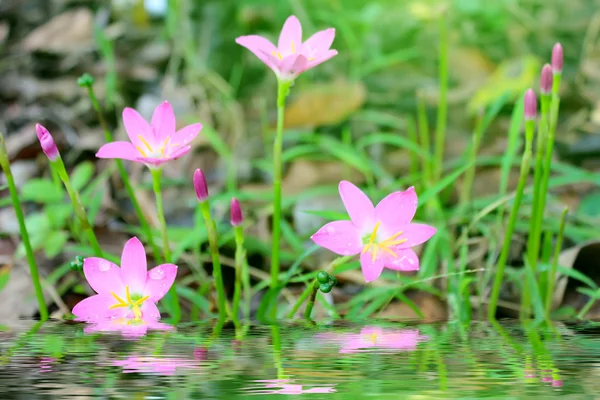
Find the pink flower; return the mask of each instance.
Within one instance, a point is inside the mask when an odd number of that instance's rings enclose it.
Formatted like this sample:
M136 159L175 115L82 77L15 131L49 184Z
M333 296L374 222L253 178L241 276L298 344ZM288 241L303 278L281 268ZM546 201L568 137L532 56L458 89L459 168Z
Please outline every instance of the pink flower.
M176 131L176 121L172 106L166 100L154 109L150 125L136 110L126 107L123 111L123 120L130 142L120 141L108 143L102 146L96 154L97 158L118 158L143 163L150 167L157 167L166 162L181 157L191 150L190 142L199 134L203 126L199 123L193 124Z
M156 319L116 318L108 320L102 320L89 325L84 330L85 333L108 332L120 332L125 338L136 338L146 335L148 330L155 330L168 331L173 330L173 326L167 324L161 323Z
M347 180L339 183L339 193L351 219L331 222L322 227L311 237L314 242L321 246L341 255L351 255L360 254L360 260L363 274L367 282L377 279L382 272L384 267L398 271L414 271L419 269L419 259L415 252L410 248L426 241L436 233L436 229L428 225L411 223L417 208L417 196L413 187L403 192L394 192L387 196L375 207L366 195L358 188Z
M420 335L419 331L415 329L405 329L391 330L368 326L362 329L359 334L328 334L320 335L319 339L340 344L340 348L339 353L346 354L376 350L382 352L412 351L416 349L419 342L427 340L427 337Z
M125 244L121 259L121 268L105 259L93 257L85 258L83 268L85 276L89 284L97 294L83 300L73 308L72 313L80 320L90 322L100 322L104 320L118 318L132 318L138 320L154 321L160 318L160 314L156 304L167 292L173 283L177 272L177 266L173 264L162 264L148 271L144 247L135 236Z
M302 28L298 19L294 16L290 16L285 22L279 37L277 47L265 38L257 35L242 36L235 39L237 43L247 48L276 73L279 80L292 81L303 72L320 64L337 55L337 51L330 49L335 36L335 29L331 28L317 32L302 43Z
M136 357L135 356L120 360L112 361L112 365L123 367L123 373L147 373L161 375L174 375L177 369L185 368L186 369L196 369L201 368L195 361L178 358L145 357Z
M303 389L303 386L298 384L293 384L289 379L279 379L275 380L256 381L259 382L264 383L264 389L259 387L259 390L252 390L251 393L256 395L263 394L275 394L296 395L312 393L335 393L336 391L333 386L319 387L315 387L307 389Z
M43 151L46 155L50 161L55 161L60 155L57 147L50 132L43 126L39 124L36 124L36 133L41 145Z

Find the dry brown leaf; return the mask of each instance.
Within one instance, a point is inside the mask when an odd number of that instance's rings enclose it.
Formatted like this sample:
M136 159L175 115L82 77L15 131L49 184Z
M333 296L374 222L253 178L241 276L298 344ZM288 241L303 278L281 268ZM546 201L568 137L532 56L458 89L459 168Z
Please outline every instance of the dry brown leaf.
M86 8L80 8L68 11L53 18L48 22L32 31L24 40L23 45L25 50L30 51L42 50L43 51L61 53L67 53L89 48L92 44L92 31L93 17L91 11Z
M337 124L345 119L363 105L366 95L366 87L360 82L353 83L342 81L337 81L332 83L314 85L298 92L286 109L284 126L286 129L295 128L311 128L326 125Z
M600 281L599 269L598 269L600 257L600 240L593 240L563 251L559 254L558 265L566 268L573 269L585 275L598 284ZM578 310L582 308L588 300L589 297L577 291L577 287L586 286L584 283L571 279L567 276L558 274L552 301L552 309L556 309L560 306L571 306ZM600 316L600 304L597 303L588 313L587 317L596 316Z

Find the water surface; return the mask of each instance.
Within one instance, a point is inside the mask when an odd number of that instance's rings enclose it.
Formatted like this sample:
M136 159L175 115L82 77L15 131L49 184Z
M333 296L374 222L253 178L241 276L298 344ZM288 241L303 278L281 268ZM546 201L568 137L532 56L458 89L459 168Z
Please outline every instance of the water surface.
M155 326L146 333L138 330L101 332L82 324L51 321L40 326L34 321L22 321L17 324L0 326L0 391L2 399L88 398L119 399L235 399L292 396L309 399L379 399L500 398L505 399L538 398L542 399L575 394L574 398L597 398L600 387L600 329L594 324L555 324L552 328L508 322L495 325L485 322L475 322L468 326L457 323L418 324L403 322L374 322L367 324L284 324L276 326L247 326L243 335L226 326L217 336L211 323L184 325L168 330L168 326Z

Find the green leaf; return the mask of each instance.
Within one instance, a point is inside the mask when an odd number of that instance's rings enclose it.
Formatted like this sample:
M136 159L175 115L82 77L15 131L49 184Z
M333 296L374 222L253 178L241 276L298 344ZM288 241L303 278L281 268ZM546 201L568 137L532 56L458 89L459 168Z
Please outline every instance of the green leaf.
M428 189L422 194L419 197L419 206L425 203L431 198L435 196L440 192L453 183L471 166L472 162L463 165L459 167L450 174L446 176L438 182L432 187Z
M86 161L79 164L74 170L70 178L73 186L76 190L81 191L90 181L94 174L95 170L94 164L90 161Z
M3 268L5 269L0 270L0 292L5 287L9 280L10 276L10 270L7 268Z
M197 291L191 289L185 286L178 285L176 288L177 294L193 303L199 308L207 315L212 315L210 308L210 304L208 300L204 296L200 295Z
M65 227L67 221L73 214L73 206L69 203L52 204L45 207L45 212L51 227L55 229L60 229Z
M222 157L228 160L232 158L231 152L227 144L221 137L216 130L208 126L204 126L202 131L202 135L206 137L209 141L214 150Z
M47 258L52 259L58 255L63 249L69 237L66 231L55 231L50 233L47 237L44 243L44 250Z
M301 212L306 214L313 215L324 218L324 219L332 221L337 220L348 220L350 219L347 213L335 212L335 211L313 210L302 210Z
M62 189L58 187L50 180L38 178L40 179L30 179L21 187L21 197L23 200L34 201L40 203L55 203L59 202L63 199L64 193Z

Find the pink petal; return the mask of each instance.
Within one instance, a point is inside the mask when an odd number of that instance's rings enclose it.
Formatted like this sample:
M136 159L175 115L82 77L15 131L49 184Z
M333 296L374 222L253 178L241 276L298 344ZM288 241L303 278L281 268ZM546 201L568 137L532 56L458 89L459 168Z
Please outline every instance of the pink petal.
M290 55L284 58L280 66L280 77L287 80L292 80L307 69L308 62L306 57L303 55L293 54L295 55Z
M338 54L337 50L329 50L324 53L315 55L315 59L308 62L307 68L308 69L312 68L330 59Z
M394 257L388 254L387 253L383 261L386 268L397 271L415 271L419 270L419 259L417 255L413 250L409 249L405 249L396 252L398 257Z
M309 38L304 42L304 47L308 52L309 57L317 53L325 52L330 49L334 39L335 35L335 28L330 28L315 33Z
M150 296L149 300L155 303L159 301L168 291L172 285L177 275L177 266L173 264L162 264L148 271L147 277L145 285L144 294Z
M120 293L124 292L124 286L121 277L121 271L118 266L104 259L95 257L91 257L84 259L83 271L88 283L97 294L110 295L111 292Z
M166 137L171 136L176 132L176 118L172 107L168 101L165 101L157 106L153 113L151 121L151 126L153 130L156 141L160 142L164 141Z
M301 25L297 17L293 16L288 17L284 24L278 40L278 48L280 52L288 54L291 53L293 48L297 51L302 44L302 29Z
M383 262L381 257L377 256L373 262L371 251L360 255L361 268L366 282L370 282L376 280L381 274L383 270L384 266Z
M140 309L142 313L142 318L146 321L157 320L161 318L160 312L159 311L155 303L149 300L146 300L142 305Z
M189 125L179 130L175 133L173 135L170 142L172 146L180 146L187 145L199 134L202 129L202 124L198 123Z
M157 158L149 157L140 157L135 160L137 162L143 163L150 166L157 167L165 163L176 159L181 157L186 154L191 150L191 146L188 145L175 149L169 156Z
M311 238L318 245L336 253L342 255L351 255L358 254L362 248L362 241L359 232L351 221L342 220L328 223L318 230Z
M123 110L122 116L125 128L129 138L134 146L144 146L142 142L140 141L138 136L141 136L147 140L154 142L154 136L150 124L134 109L128 107Z
M361 230L366 226L372 225L374 220L374 208L372 203L365 193L353 184L347 181L341 181L339 185L339 193L346 209L352 221L357 228Z
M128 160L134 160L141 155L131 142L119 141L115 142L107 143L100 148L96 154L96 158L102 158L115 159L113 158Z
M237 43L245 47L249 50L268 66L273 69L273 64L269 57L273 52L277 52L275 45L265 38L261 36L255 35L249 35L247 36L243 36L236 38L236 43Z
M404 191L399 191L391 193L378 203L375 209L375 216L376 220L381 221L386 234L390 236L397 232L399 227L410 223L414 217L417 209L418 200L413 186Z
M116 302L110 295L95 295L90 297L89 297L76 304L72 311L79 321L94 322L103 320L112 316L112 310L108 308Z
M144 293L144 288L147 275L147 263L145 250L142 244L137 237L132 237L125 245L122 253L121 262L121 277L124 285L129 286L131 295L136 294L140 295Z
M393 247L394 251L402 249L407 249L414 246L421 244L430 239L437 231L437 229L431 226L424 224L412 224L404 225L398 229L403 232L397 239L407 239L406 242Z

